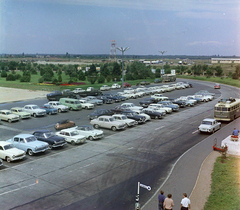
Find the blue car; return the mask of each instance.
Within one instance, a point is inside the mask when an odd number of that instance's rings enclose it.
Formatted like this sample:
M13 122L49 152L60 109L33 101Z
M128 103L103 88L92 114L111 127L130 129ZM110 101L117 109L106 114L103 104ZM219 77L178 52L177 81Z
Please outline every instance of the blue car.
M11 139L7 140L7 142L11 142L15 147L24 151L29 155L32 156L33 154L42 152L42 153L49 149L49 144L45 142L39 141L37 139L34 135L28 134L20 134L15 136Z
M52 105L48 104L44 104L41 108L47 111L45 112L50 115L57 114L58 113L58 109L54 108Z

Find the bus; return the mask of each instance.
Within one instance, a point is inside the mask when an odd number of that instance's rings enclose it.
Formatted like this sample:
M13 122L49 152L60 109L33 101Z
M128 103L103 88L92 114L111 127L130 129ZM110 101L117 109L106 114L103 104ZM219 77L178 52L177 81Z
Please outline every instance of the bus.
M228 99L222 99L215 105L214 112L214 119L218 120L219 121L231 121L235 119L240 116L240 99L230 98Z

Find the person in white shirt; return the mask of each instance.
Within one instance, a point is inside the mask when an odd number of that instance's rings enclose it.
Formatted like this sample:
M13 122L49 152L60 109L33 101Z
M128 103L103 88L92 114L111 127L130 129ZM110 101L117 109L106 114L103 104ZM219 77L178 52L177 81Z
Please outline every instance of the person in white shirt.
M187 198L187 194L185 193L183 193L183 199L181 201L181 210L191 210L190 207L191 209L190 204L190 200L191 199Z

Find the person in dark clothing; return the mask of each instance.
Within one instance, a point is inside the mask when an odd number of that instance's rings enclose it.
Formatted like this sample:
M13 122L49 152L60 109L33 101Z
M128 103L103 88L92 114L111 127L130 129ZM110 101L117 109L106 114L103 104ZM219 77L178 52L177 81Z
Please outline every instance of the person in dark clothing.
M159 206L159 210L163 210L163 203L165 199L164 193L165 192L161 190L159 195L158 196Z

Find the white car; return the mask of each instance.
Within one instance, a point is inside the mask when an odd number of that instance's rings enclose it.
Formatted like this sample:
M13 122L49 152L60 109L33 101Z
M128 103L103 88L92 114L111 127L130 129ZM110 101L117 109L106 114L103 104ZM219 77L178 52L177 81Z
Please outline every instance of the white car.
M15 147L14 146L14 145L8 142L4 141L0 141L0 158L6 160L7 162L11 162L17 160L23 159L26 155L25 151L22 150Z
M23 107L23 111L27 112L31 114L31 116L35 117L40 116L45 116L46 114L46 110L42 109L38 106L33 104L29 104L31 105L26 105Z
M120 114L116 114L111 116L113 117L117 120L126 124L127 127L130 127L135 125L138 124L137 121L130 119L127 118L127 116Z
M158 101L161 101L168 100L168 97L165 96L161 94L155 94L150 96L152 97L150 98L153 98Z
M81 88L76 88L71 92L75 93L79 93L84 92L86 91Z
M61 137L65 138L65 139L67 142L72 144L73 145L77 144L84 143L86 142L86 138L85 136L80 134L77 130L74 130L71 128L67 129L64 129L58 132L56 132L56 135Z
M116 84L114 84L110 87L113 89L120 89L122 87L120 85L115 83Z
M51 101L49 102L48 103L48 104L53 106L54 108L58 109L59 114L60 113L63 112L67 112L69 110L68 106L62 105L60 102L56 101Z
M126 128L126 127L125 123L117 121L116 119L111 116L101 116L97 118L90 121L90 125L91 123L94 127L94 128L98 129L100 127L106 128L110 129L114 131L118 130L122 130Z
M92 141L93 140L99 139L105 136L104 135L104 134L102 130L98 129L94 129L92 125L84 125L80 126L77 126L70 129L74 129L78 131L79 133L80 134L86 137L87 139Z
M82 108L87 109L93 109L94 108L94 104L86 102L88 101L84 99L81 99L79 100L82 106Z
M191 97L182 96L178 99L182 100L186 100L191 102L194 103L195 106L197 104L197 100L196 99L192 99Z
M14 121L18 121L22 118L18 117L20 116L12 113L11 112L10 110L0 110L0 120L4 121L8 121L10 123Z
M112 88L107 85L102 85L104 86L100 87L100 90L103 91L107 91L111 89Z
M167 113L169 114L172 113L172 108L168 107L165 107L161 104L150 104L148 107L148 108L153 109L159 110L157 109L162 110L163 110Z
M214 119L208 118L207 118L203 120L201 124L198 128L199 131L202 132L213 133L217 130L221 128L221 123L219 122Z
M136 106L135 104L131 103L124 103L120 105L122 107L126 109L129 109L134 111L137 110L141 110L144 108L141 106Z
M143 116L146 118L146 121L150 121L151 119L151 117L147 114L145 113L141 110L134 110L138 115Z

